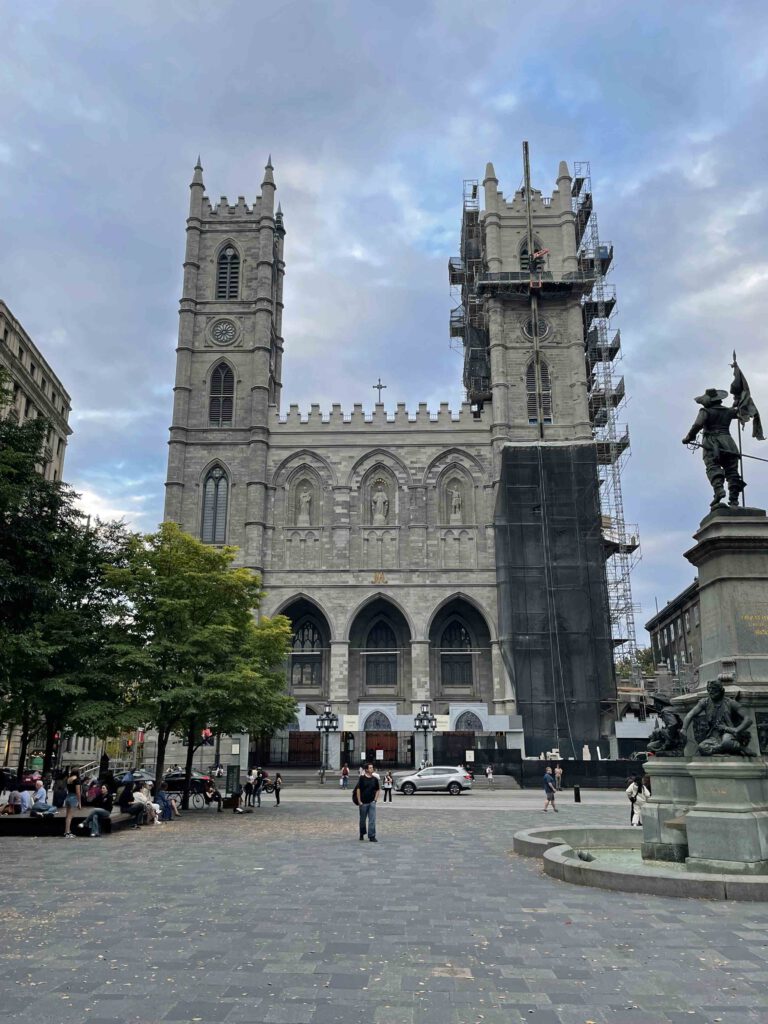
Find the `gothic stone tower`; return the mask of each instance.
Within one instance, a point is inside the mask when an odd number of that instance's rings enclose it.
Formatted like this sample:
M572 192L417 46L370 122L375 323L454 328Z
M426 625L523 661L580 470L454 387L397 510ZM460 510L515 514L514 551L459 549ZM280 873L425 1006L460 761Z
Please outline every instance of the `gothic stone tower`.
M234 206L224 196L214 207L205 195L199 158L192 180L185 255L166 496L165 516L211 543L233 543L241 549L241 561L255 569L263 570L269 406L279 407L283 342L281 333L284 226L281 211L274 208L275 190L271 161L267 163L260 193L251 207L242 196ZM231 467L230 475L219 467Z
M488 163L484 181L485 211L479 209L477 182L465 183L461 257L449 263L451 283L461 288L462 304L451 316L452 334L464 339L464 385L477 413L490 404L492 411L491 435L495 486L495 552L497 575L499 630L503 656L523 719L527 753L536 754L557 744L562 752L580 756L583 742L594 743L607 731L615 690L597 466L598 452L590 419L585 348L584 300L590 293L595 279L579 256L576 219L571 203L572 181L567 165L561 161L555 192L549 198L530 186L526 151L526 184L508 201L500 191L493 166Z

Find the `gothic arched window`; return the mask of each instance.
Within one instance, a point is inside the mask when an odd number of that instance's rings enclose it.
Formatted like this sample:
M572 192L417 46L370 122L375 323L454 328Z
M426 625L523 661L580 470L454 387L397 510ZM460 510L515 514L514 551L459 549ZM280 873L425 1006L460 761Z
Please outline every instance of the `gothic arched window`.
M228 504L228 479L226 474L220 466L215 466L207 473L203 486L203 501L201 538L204 543L219 544L225 543L226 537L227 510Z
M548 364L542 359L540 363L541 397L542 418L545 424L552 424L552 395L550 374ZM538 424L538 415L536 389L536 378L535 363L533 359L528 365L526 372L527 415L529 424Z
M209 425L217 427L231 426L233 418L234 375L227 363L223 362L216 366L211 375L209 405Z
M520 270L525 273L531 269L529 245L526 239L520 249L519 260ZM543 269L545 262L545 256L539 256L534 259L533 269L536 271ZM534 238L534 253L543 252L542 247L538 240Z
M386 686L391 687L397 685L397 640L393 629L387 622L380 620L370 628L366 642L366 686Z
M293 636L292 645L290 678L292 687L310 687L319 689L322 685L322 665L323 653L322 636L316 624L311 620L305 620L296 627Z
M473 712L469 711L464 711L457 719L455 723L454 730L458 732L461 731L482 731L483 727L482 722L478 716Z
M239 253L233 246L228 245L223 248L218 257L216 279L216 300L237 299L239 295L240 261Z
M473 682L472 661L472 641L469 633L464 625L458 620L453 620L447 625L442 634L440 642L441 672L441 682L444 687L458 687L471 688Z
M370 732L392 731L392 727L390 719L382 712L378 711L374 711L365 719L363 731Z

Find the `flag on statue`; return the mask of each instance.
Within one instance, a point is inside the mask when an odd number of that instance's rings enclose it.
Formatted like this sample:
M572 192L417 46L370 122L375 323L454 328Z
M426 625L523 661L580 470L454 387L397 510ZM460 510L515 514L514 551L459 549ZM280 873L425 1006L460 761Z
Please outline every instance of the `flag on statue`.
M752 418L752 437L759 440L765 440L762 427L760 415L751 396L749 385L737 363L734 351L732 367L734 371L734 378L729 391L733 395L738 414L739 421L743 427Z

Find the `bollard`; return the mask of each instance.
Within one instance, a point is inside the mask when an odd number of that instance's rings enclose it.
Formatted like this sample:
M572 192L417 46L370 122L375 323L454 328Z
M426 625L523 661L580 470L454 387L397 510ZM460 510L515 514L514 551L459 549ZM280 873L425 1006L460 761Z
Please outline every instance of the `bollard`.
M576 785L573 787L574 801L576 803L581 803L580 785Z

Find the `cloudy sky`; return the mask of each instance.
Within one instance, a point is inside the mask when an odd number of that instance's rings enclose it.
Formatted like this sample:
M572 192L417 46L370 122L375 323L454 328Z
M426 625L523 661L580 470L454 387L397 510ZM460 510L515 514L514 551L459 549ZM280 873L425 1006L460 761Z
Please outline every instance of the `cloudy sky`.
M65 472L90 511L126 517L136 528L152 529L161 517L188 184L199 151L209 195L254 198L270 151L287 226L285 401L371 405L378 376L386 383L385 403L460 402L460 357L449 348L447 259L458 252L462 178L481 177L490 158L507 194L520 184L520 140L531 141L534 185L551 192L559 160L590 160L602 236L615 244L616 324L622 331L632 453L624 479L626 518L640 525L644 553L634 583L639 625L695 575L681 555L710 500L700 461L678 442L696 415L691 397L707 386L729 386L729 352L735 346L754 393L768 415L765 324L768 319L768 117L768 4L757 2L546 3L385 0L251 0L113 0L21 3L2 0L3 58L0 62L0 293L43 351L72 395L74 432ZM747 496L758 505L768 501L768 467L753 463ZM746 449L768 457L768 450L749 440Z

